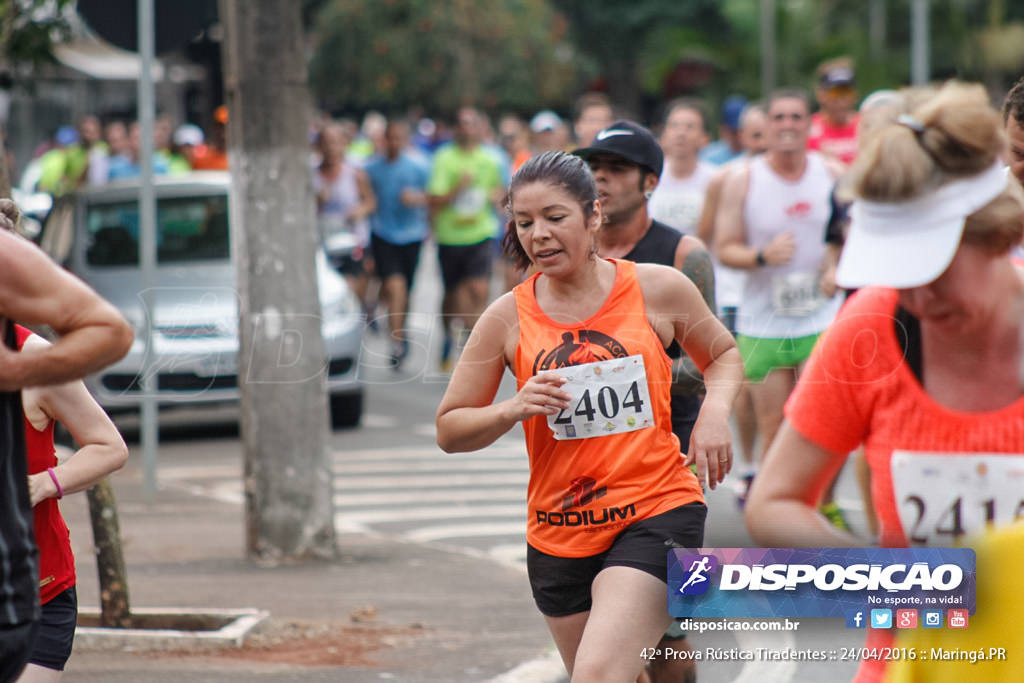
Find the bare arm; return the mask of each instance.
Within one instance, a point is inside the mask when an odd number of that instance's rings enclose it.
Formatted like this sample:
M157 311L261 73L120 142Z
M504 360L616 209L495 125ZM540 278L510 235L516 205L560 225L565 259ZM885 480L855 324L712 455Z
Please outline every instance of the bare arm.
M705 244L714 245L715 221L720 203L721 195L725 180L729 173L729 168L725 167L716 172L707 186L701 215L699 219L696 236Z
M838 287L835 278L842 247L836 244L826 244L824 258L822 266L822 273L819 284L822 293L827 297L832 297L838 291Z
M676 271L662 266L637 265L652 326L664 341L675 338L704 375L707 393L692 434L687 454L687 463L696 462L699 480L704 481L704 476L712 488L724 479L732 461L731 434L728 422L734 400L743 382L743 364L733 337L706 305L694 284Z
M403 205L411 208L428 207L428 197L424 190L418 187L412 186L405 186L400 193L400 200Z
M357 220L368 216L374 213L377 208L377 200L369 180L368 176L364 170L358 169L355 176L360 200L359 204L351 210L348 217L353 220Z
M88 489L109 474L121 468L127 460L128 450L116 427L92 397L81 380L68 383L26 390L23 395L27 415L37 411L65 426L80 446L73 456L53 469L65 495ZM29 489L32 506L47 498L57 497L59 493L55 484L45 471L29 476ZM25 350L42 349L50 344L33 334L25 344Z
M509 292L490 305L474 327L439 406L436 419L438 445L447 452L461 452L481 449L491 444L519 422L535 415L552 414L568 407L569 395L561 389L564 379L552 372L541 373L531 378L514 397L496 404L492 403L509 357L508 348L518 339L517 320L513 295Z
M321 185L320 190L314 190L316 195L317 211L321 211L326 203L330 198L330 188L328 183L322 179L321 168L318 167L313 170L313 183L320 181Z
M471 185L473 181L473 176L467 173L462 176L459 181L449 192L442 194L438 194L428 193L428 199L429 205L432 210L437 211L444 208L453 202L459 193Z
M752 486L745 510L745 519L751 536L761 547L856 547L864 544L855 537L833 526L816 508L825 490L838 474L845 459L842 455L829 452L804 437L785 419Z
M675 259L675 266L695 284L710 311L716 311L714 273L710 256L701 241L695 238L685 236L680 240ZM685 354L673 362L673 392L688 395L696 394L704 390L703 377L690 357Z
M767 265L780 265L790 261L795 251L796 245L793 231L785 231L776 235L774 239L761 250L751 246L747 242L744 208L749 181L749 167L744 167L729 175L722 192L721 207L717 215L715 224L716 242L716 252L720 261L725 265L743 269L754 269Z
M59 383L81 378L123 357L131 346L133 335L130 327L117 310L79 280L56 265L34 245L5 231L0 231L0 316L30 325L49 325L60 337L56 343L44 349L15 352L0 345L0 389L9 390L23 387Z
M724 181L719 211L716 213L714 226L715 242L715 250L720 261L726 266L749 269L758 267L757 260L757 250L747 245L746 230L743 211L748 183L749 170L745 168L729 175Z

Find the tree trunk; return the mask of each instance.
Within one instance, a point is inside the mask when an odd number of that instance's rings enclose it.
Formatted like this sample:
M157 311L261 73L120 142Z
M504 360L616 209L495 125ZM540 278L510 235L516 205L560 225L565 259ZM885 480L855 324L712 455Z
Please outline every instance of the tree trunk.
M237 266L240 307L239 332L239 372L241 396L241 423L245 462L247 549L250 558L267 563L336 556L331 473L327 456L328 414L324 378L326 368L315 261L318 243L312 190L309 177L307 130L310 112L300 4L289 0L220 0L220 16L226 31L222 46L229 121L229 160L232 176L230 211L233 253Z
M88 502L98 569L101 609L100 625L104 627L123 628L131 628L131 617L125 566L122 550L117 509L113 491L106 478L86 491Z

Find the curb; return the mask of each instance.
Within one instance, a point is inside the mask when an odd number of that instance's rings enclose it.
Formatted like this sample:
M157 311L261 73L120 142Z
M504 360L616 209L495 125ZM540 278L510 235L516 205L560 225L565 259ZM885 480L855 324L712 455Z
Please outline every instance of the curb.
M209 617L228 620L226 624L215 630L198 631L194 630L88 627L78 626L75 631L75 647L94 649L120 648L127 649L163 649L240 647L245 639L256 626L270 616L269 612L253 608L228 609L198 608L143 607L131 610L133 615L144 616ZM98 618L101 610L93 607L79 608L79 616L90 616Z

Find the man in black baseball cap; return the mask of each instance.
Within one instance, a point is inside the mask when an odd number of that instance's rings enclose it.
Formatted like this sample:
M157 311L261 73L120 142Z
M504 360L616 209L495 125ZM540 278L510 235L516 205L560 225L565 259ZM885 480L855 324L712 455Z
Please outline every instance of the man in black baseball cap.
M614 258L624 257L644 238L653 223L647 212L647 200L657 185L663 166L663 153L657 140L648 129L632 121L620 120L598 132L590 145L572 152L587 161L594 173L605 222L600 238L604 251L602 255Z
M592 156L603 153L614 154L648 170L660 178L663 164L663 153L657 140L649 130L640 124L627 120L620 120L599 131L589 146L576 150L572 153L589 162Z
M713 270L708 252L700 240L652 219L648 214L647 199L657 185L663 162L662 150L651 132L639 124L629 121L619 121L597 133L591 146L575 151L576 155L587 160L596 180L598 195L605 221L598 235L598 252L603 257L618 258L641 263L656 263L674 267L688 276L698 288L711 309L715 311ZM690 436L703 389L699 374L689 359L675 346L670 356L677 358L672 408L673 430L679 438L682 450L689 452Z
M699 289L710 309L715 312L713 267L708 253L701 241L654 220L648 215L648 198L657 186L662 171L664 156L658 141L648 129L632 121L621 120L598 132L590 145L572 152L588 162L596 180L598 195L605 221L598 235L598 252L600 256L675 267L689 277ZM673 359L673 382L671 404L672 429L680 441L681 450L690 453L690 436L703 400L703 382L695 366L674 341L667 354ZM649 672L655 682L673 680L692 680L696 673L693 659L654 658L650 663ZM690 648L683 633L675 622L658 645L662 652L670 646L676 653Z

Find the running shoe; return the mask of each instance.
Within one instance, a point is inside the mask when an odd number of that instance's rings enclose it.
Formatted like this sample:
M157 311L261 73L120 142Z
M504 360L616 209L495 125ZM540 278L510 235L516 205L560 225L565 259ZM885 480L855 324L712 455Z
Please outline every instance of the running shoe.
M749 473L742 476L737 484L736 495L736 502L739 509L743 510L745 506L754 477L754 473Z
M392 369L396 371L400 369L402 363L408 354L408 349L409 349L407 340L401 339L403 340L397 340L393 343L390 361Z
M819 511L825 516L832 525L838 529L845 531L850 531L850 527L840 507L834 501L829 503L823 504L819 507Z
M377 304L366 304L364 307L364 313L367 323L367 328L374 334L380 333L381 329L380 322L376 314Z

